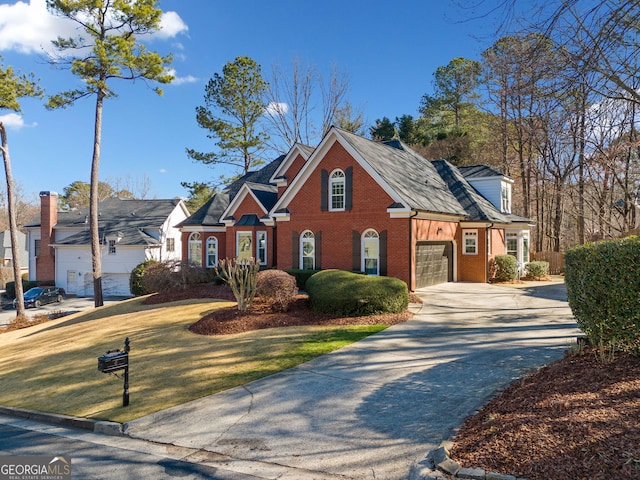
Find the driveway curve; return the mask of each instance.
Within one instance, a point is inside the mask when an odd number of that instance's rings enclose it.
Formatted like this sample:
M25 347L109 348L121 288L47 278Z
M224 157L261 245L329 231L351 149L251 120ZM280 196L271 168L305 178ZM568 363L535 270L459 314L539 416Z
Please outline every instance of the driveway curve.
M129 436L197 450L225 464L225 468L236 468L261 478L322 479L337 478L390 480L416 478L427 453L441 442L452 438L457 427L499 391L518 378L560 358L579 332L567 303L564 285L556 283L527 288L516 288L483 284L451 283L430 287L417 292L424 302L412 320L392 327L349 346L294 368L233 389L144 417L126 424L125 431Z

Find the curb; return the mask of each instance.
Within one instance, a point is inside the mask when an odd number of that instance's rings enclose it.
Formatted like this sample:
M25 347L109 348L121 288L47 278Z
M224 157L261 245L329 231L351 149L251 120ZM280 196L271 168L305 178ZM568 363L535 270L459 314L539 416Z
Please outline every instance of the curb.
M79 429L86 430L96 433L118 436L124 436L123 425L116 422L94 420L85 418L30 410L12 407L0 406L0 414L27 419L50 424Z

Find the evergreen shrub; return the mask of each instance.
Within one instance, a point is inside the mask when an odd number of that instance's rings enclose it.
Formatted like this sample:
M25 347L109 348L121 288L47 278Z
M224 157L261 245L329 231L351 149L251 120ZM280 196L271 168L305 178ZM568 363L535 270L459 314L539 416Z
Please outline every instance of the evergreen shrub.
M493 272L493 280L499 282L507 282L516 280L518 275L518 263L516 258L511 255L496 255L494 259Z
M146 291L145 287L143 286L142 279L144 276L147 269L153 265L159 263L158 261L151 259L142 262L135 267L132 271L130 275L130 291L132 295L137 296L145 295L152 292Z
M284 271L295 278L298 289L302 291L306 291L306 283L309 278L316 273L321 270L299 269L285 269Z
M535 279L539 279L548 276L549 270L549 262L543 261L534 261L526 264L525 266L526 272L528 277L531 277Z
M634 236L627 238L590 243L572 248L565 252L565 279L569 304L580 327L592 344L640 353L640 237Z
M363 316L388 313L401 313L407 309L409 296L407 284L401 280L393 277L373 276L364 275L338 270L323 270L310 277L306 283L306 290L309 296L310 305L313 310L331 314L347 316Z

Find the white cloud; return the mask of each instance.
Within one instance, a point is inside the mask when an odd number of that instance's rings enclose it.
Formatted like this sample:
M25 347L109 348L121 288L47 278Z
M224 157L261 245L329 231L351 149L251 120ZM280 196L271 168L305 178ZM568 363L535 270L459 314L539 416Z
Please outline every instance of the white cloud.
M267 114L271 116L281 115L281 116L285 115L288 111L288 104L280 102L270 102L265 109Z
M178 76L175 69L168 69L166 72L174 77L173 82L172 80L171 85L180 85L190 83L194 83L198 81L198 78L191 75L189 75L182 77Z
M173 38L179 34L188 32L188 27L177 13L173 11L163 12L160 23L161 29L153 35L160 38Z
M60 36L65 38L76 37L81 33L76 23L71 21L51 14L47 9L45 0L30 0L29 2L19 1L10 5L0 5L0 51L7 50L12 50L24 53L29 53L46 51L53 52L51 41ZM152 36L162 39L171 38L181 33L188 31L188 27L176 12L164 12L161 18L161 30Z
M162 168L159 171L159 173L164 174L169 172L166 169Z
M0 122L4 124L8 128L19 129L24 126L24 121L22 116L18 114L14 113L10 113L5 115L0 116Z
M23 53L41 52L44 48L46 52L52 50L51 40L55 39L58 35L71 37L74 33L73 25L68 21L50 14L47 10L45 0L32 0L28 3L21 1L11 5L0 5L0 50L13 50Z

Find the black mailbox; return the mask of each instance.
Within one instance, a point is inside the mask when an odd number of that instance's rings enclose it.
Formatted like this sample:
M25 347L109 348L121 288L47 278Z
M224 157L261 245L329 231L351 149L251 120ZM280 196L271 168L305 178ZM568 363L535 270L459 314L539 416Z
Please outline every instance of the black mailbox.
M98 371L105 373L108 373L124 369L128 367L128 352L121 351L117 351L109 352L106 354L98 357Z

